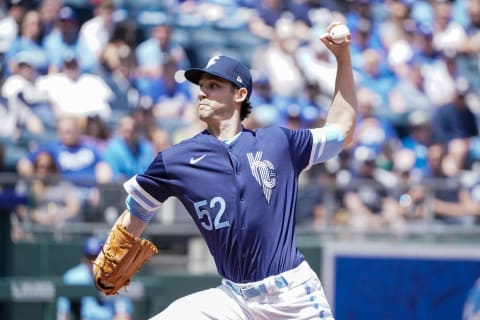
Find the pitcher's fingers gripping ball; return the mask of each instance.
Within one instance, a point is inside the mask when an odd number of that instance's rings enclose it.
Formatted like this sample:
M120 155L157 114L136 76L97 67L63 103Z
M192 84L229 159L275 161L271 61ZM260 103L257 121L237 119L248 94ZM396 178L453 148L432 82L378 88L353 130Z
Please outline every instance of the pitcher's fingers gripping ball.
M331 41L335 44L341 44L348 40L351 37L349 28L344 24L342 23L337 23L339 24L335 24L330 28L329 33L329 34Z
M155 245L148 240L136 237L128 232L123 225L117 224L112 230L100 253L97 257L93 265L93 272L95 285L97 289L107 295L117 294L120 289L129 284L132 276L158 251Z

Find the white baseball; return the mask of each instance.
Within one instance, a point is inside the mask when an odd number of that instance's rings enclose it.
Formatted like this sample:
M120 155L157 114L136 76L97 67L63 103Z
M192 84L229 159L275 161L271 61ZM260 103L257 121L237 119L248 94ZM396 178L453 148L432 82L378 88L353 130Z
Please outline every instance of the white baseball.
M336 25L331 29L329 34L333 43L337 44L341 44L346 41L345 40L347 35L350 34L350 30L348 28L345 24L339 24L337 25Z

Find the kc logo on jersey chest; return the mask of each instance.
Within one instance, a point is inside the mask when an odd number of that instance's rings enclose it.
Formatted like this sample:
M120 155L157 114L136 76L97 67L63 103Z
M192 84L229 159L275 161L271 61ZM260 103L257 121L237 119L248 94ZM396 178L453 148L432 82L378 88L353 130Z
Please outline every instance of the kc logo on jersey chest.
M249 162L252 174L258 183L262 188L266 199L268 204L270 202L272 191L276 184L276 179L277 173L275 168L272 163L268 160L261 160L263 152L259 151L254 154L252 153L247 153L247 157Z

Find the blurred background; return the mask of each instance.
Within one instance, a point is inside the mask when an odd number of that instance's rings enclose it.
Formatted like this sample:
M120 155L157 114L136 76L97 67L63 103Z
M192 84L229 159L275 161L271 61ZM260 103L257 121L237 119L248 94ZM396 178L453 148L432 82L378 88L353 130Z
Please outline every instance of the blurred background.
M174 199L167 200L144 234L161 250L141 271L126 291L110 300L98 294L91 284L90 265L113 222L125 208L123 182L145 169L157 153L205 129L195 116L196 88L184 80L183 69L204 65L212 55L222 54L237 58L250 67L253 76L252 113L242 124L251 129L272 125L301 129L323 126L334 88L336 62L318 39L331 21L345 21L352 33L351 47L359 110L355 144L338 156L301 173L297 211L298 246L322 280L337 319L478 319L480 312L480 248L480 135L480 0L376 0L370 1L292 0L2 0L0 10L0 319L144 319L157 313L176 298L220 283L210 255L182 206Z

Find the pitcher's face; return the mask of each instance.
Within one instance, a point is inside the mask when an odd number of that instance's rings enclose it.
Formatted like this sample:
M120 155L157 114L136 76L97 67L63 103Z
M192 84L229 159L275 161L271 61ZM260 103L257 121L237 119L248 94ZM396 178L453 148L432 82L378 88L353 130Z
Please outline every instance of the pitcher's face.
M204 121L211 120L221 120L230 118L235 110L235 88L230 82L207 74L202 76L199 82L199 90L197 99L197 103L199 118Z

